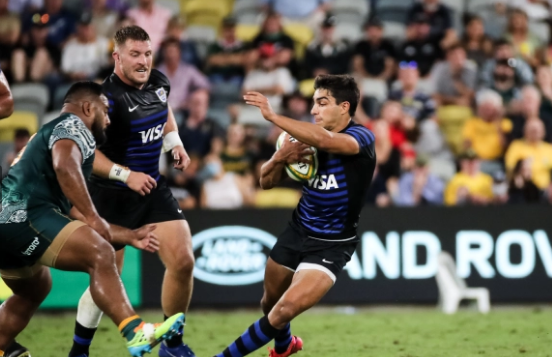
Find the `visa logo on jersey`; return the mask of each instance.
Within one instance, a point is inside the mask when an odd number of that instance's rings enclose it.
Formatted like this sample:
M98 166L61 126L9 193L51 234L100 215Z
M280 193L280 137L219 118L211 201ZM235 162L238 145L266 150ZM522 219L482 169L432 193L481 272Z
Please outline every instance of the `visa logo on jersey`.
M141 131L139 132L141 135L143 145L144 144L148 143L161 138L163 135L164 128L166 124L165 122L164 124L160 124L154 127L150 128L146 131Z
M335 188L339 188L339 186L337 182L334 174L329 174L331 175L317 175L313 178L309 180L308 181L308 186L314 188L322 190L329 190Z

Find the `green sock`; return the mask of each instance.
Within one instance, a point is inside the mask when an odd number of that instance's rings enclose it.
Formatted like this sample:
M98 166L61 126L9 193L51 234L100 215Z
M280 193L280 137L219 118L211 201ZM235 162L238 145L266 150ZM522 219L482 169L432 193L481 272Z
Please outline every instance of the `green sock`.
M143 323L143 321L140 317L136 316L127 319L122 322L119 327L120 331L122 335L127 341L131 341L134 337L136 334L135 329Z

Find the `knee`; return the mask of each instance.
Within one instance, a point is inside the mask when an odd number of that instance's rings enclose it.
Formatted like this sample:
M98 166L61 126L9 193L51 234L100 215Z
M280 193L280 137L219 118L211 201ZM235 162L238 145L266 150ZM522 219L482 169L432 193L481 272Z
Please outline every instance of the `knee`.
M104 266L116 266L116 262L115 251L112 245L102 238L103 239L97 239L90 247L90 249L87 255L88 259L88 266L93 269L98 268Z
M165 262L166 267L168 271L172 272L181 276L192 276L195 261L194 256L191 250L183 249L177 252L170 261Z
M270 317L271 323L274 327L279 328L290 322L294 318L299 314L301 310L299 304L293 301L283 299L276 304L270 313Z
M263 312L265 315L269 313L277 302L273 299L271 299L269 295L265 292L261 300L261 308Z

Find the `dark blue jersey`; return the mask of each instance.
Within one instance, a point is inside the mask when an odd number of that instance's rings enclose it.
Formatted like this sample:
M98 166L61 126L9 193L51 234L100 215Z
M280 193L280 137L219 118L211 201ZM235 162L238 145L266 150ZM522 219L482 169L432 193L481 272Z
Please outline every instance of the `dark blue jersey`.
M365 193L371 182L376 163L376 158L374 142L375 138L373 133L366 128L351 121L341 133L350 135L357 140L361 151L355 155L341 155L318 151L318 157L319 165L317 175L303 185L303 195L293 215L294 221L304 229L309 237L322 240L341 241L351 241L356 240L358 220L363 206Z
M114 73L106 79L102 85L104 93L107 97L110 105L109 114L111 122L106 131L107 141L98 149L112 161L123 166L127 166L130 170L145 173L157 180L160 178L159 169L159 162L163 140L163 132L168 116L168 98L170 90L170 85L166 76L153 68L148 81L141 90L127 85ZM125 183L100 178L94 175L91 180L104 187L127 187Z

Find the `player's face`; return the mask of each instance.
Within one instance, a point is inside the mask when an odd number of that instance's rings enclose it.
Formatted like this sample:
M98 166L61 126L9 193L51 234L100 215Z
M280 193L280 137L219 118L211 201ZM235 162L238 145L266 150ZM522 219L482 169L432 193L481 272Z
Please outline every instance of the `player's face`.
M338 126L343 117L347 112L348 107L345 102L337 105L335 98L326 89L317 89L313 97L314 103L311 113L314 116L315 124L321 126L327 130L331 131Z
M108 114L109 107L107 98L102 94L94 104L94 119L91 130L94 137L98 146L105 142L106 138L105 130L110 123L110 120Z
M152 66L153 56L150 41L141 41L127 40L125 44L117 49L114 53L116 64L119 68L125 78L137 87L140 87L146 83L149 79Z

